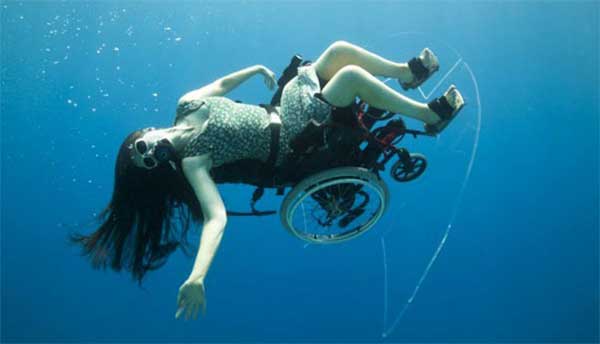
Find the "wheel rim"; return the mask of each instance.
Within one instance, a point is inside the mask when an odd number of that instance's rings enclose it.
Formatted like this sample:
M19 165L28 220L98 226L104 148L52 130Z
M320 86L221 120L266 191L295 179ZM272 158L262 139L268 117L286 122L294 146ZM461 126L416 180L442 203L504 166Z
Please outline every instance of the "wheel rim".
M314 243L335 243L345 241L364 233L374 225L384 212L387 200L387 192L381 186L357 176L339 176L318 181L308 186L296 197L292 200L285 215L285 225L294 235L304 240ZM352 193L352 197L344 196L343 192ZM337 197L327 198L327 195L333 195Z
M420 176L424 171L427 165L424 157L414 154L416 155L411 155L411 162L413 166L410 169L404 164L400 160L396 162L393 166L391 170L391 174L394 179L400 182L410 181Z

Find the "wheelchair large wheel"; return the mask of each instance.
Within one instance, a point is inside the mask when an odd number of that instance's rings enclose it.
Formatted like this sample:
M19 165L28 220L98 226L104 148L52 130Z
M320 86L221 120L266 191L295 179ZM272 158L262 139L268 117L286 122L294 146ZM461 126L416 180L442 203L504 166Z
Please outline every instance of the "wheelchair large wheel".
M389 192L385 183L375 174L362 167L340 167L327 170L313 175L301 181L287 194L281 206L280 215L283 226L293 235L308 242L323 244L340 242L354 238L370 229L380 219L387 207L389 196Z

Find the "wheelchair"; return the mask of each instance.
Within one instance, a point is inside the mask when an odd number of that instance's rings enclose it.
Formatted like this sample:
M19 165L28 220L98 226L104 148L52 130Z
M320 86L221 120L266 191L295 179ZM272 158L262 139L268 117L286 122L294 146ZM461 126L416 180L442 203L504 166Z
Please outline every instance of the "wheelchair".
M370 108L365 102L359 102L348 109L336 109L327 123L318 124L313 121L292 143L292 147L296 153L290 157L288 165L279 174L281 185L292 183L292 188L284 198L279 212L282 225L293 235L308 242L322 244L342 242L357 237L373 227L382 216L388 207L390 195L386 184L380 175L391 160L395 160L390 169L391 178L397 182L409 182L423 174L427 166L426 156L418 153L411 153L405 148L396 146L407 134L415 136L423 135L432 136L427 133L406 128L404 121L393 114L374 108ZM379 126L374 125L382 122L386 122Z
M397 182L409 182L421 176L427 168L427 159L423 154L409 152L406 148L397 146L406 135L419 136L435 136L426 132L407 128L404 121L395 114L372 107L360 100L348 107L334 109L328 121L321 123L311 120L304 129L291 143L292 153L281 166L274 169L253 160L240 161L214 169L210 172L217 183L243 183L257 186L251 201L252 212L247 213L228 211L228 215L273 215L276 211L260 211L255 208L256 202L262 197L265 188L276 188L278 195L285 195L279 210L281 224L295 237L311 243L322 244L338 243L355 238L373 227L386 211L390 197L388 187L380 176L391 160L395 160L390 169L391 178ZM284 85L292 78L303 61L297 54L279 79L279 87L270 105L277 105ZM285 194L287 188L292 189Z

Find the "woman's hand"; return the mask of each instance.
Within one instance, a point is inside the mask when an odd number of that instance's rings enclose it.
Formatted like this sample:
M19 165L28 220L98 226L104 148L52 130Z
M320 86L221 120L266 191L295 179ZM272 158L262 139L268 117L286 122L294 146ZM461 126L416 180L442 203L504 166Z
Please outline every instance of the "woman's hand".
M275 86L277 82L275 74L271 70L264 66L260 65L259 67L258 65L259 71L259 73L263 75L264 77L264 81L266 85L270 90L274 90Z
M194 319L197 319L199 309L202 307L202 312L204 316L206 313L206 301L204 283L202 279L187 279L182 285L179 290L177 301L177 305L178 309L175 316L177 320L183 312L186 311L185 320L187 320L193 316Z

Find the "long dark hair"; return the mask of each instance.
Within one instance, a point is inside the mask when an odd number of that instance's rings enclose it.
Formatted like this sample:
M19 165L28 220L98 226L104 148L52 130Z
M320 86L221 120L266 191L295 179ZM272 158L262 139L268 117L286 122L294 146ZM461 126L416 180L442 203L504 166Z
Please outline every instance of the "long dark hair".
M69 234L69 241L82 246L82 255L90 258L93 267L104 269L108 266L117 272L124 268L131 272L133 278L138 281L140 286L145 275L148 271L157 269L164 265L169 255L179 247L189 256L189 244L186 239L190 223L201 223L203 218L199 202L181 169L181 158L177 161L175 170L167 163L150 170L135 166L130 156L130 148L136 139L144 134L139 130L129 134L120 147L115 166L114 188L110 202L98 216L98 220L101 224L96 231L87 236L76 233ZM181 231L176 232L178 224Z

